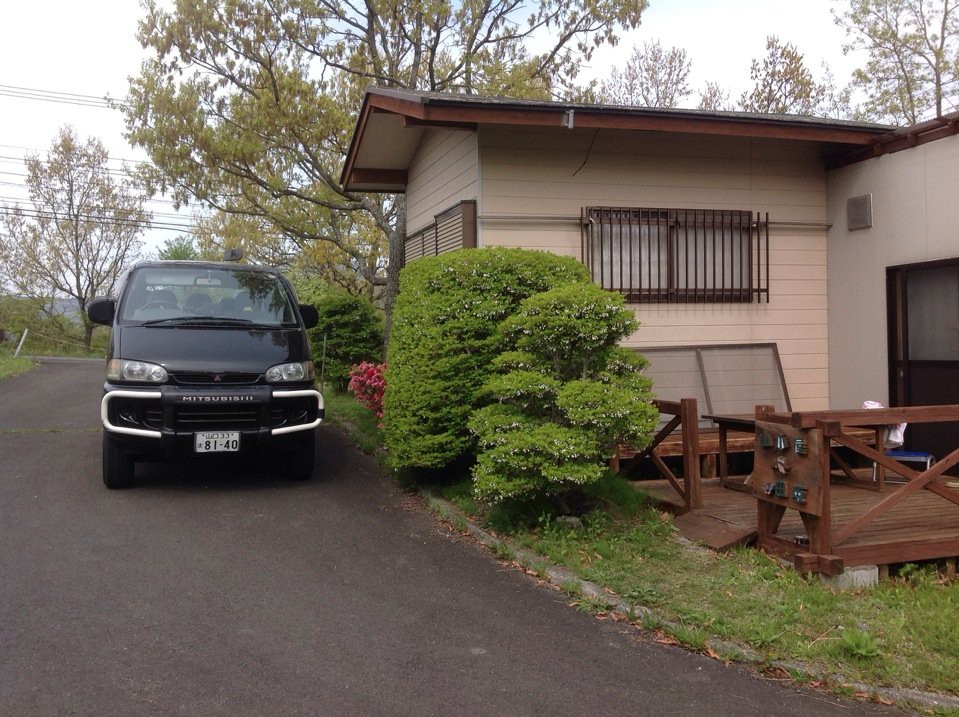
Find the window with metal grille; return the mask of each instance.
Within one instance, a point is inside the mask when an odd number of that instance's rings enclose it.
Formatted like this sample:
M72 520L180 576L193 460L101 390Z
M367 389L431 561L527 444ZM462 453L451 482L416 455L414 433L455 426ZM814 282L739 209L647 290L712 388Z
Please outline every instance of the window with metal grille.
M735 302L746 303L768 298L768 214L765 221L747 211L637 208L589 207L583 210L583 257L594 281L606 289L622 292L629 302Z

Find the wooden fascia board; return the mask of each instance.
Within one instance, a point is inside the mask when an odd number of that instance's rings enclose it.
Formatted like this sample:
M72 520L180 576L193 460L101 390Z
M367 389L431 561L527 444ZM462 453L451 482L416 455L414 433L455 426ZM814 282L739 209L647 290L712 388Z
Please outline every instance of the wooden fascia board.
M759 120L603 113L575 110L574 128L639 130L664 132L813 141L863 146L873 143L878 135L875 131L828 126L813 126L763 121ZM522 108L464 106L429 104L417 106L421 113L415 118L425 123L436 122L463 124L490 124L561 127L567 113L566 109L541 110Z
M959 116L953 115L925 125L920 125L908 131L892 133L878 138L868 148L851 151L840 155L827 163L828 169L836 169L880 156L897 152L959 134Z
M352 168L345 184L384 184L394 186L406 186L408 179L408 172L404 170L373 168Z
M382 111L417 119L425 119L425 106L422 101L397 97L391 95L373 94L366 95L366 102L373 111Z
M354 170L354 165L358 148L366 131L366 127L370 113L370 105L369 100L372 95L367 95L364 99L344 162L340 177L340 183L342 187L347 188L349 184L349 179Z

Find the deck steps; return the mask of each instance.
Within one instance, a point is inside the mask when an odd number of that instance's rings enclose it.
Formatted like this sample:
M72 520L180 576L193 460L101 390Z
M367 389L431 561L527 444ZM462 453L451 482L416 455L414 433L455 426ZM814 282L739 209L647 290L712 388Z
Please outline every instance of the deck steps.
M747 545L756 539L757 529L729 523L710 515L694 510L675 517L674 523L682 535L692 541L703 544L716 551L724 551L733 547Z

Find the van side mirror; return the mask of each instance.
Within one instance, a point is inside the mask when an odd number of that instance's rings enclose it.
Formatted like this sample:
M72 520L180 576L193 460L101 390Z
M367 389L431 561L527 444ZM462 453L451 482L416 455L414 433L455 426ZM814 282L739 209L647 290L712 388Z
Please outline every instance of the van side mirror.
M305 328L309 329L315 327L318 323L319 318L317 309L312 304L299 304L299 309L301 316L303 319Z
M94 298L87 306L87 313L90 320L96 323L111 326L115 315L116 303L112 298Z

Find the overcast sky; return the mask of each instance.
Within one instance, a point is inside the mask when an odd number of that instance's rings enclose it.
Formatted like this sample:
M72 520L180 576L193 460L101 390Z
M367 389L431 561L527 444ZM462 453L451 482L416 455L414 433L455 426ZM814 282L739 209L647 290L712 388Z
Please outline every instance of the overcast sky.
M134 36L141 11L137 0L29 0L22 2L6 1L0 13L0 204L24 198L22 157L25 151L45 151L62 125L73 124L82 140L92 136L100 138L114 159L143 160L145 155L128 146L123 138L123 124L120 114L104 107L72 104L23 98L39 91L122 98L126 91L127 77L137 72L143 53ZM807 64L818 76L823 60L831 66L838 85L847 83L856 59L842 56L843 31L834 25L830 9L846 5L838 0L652 0L639 29L622 39L619 47L599 50L585 74L605 75L611 65L624 65L634 44L657 39L664 45L685 48L692 63L691 87L697 92L711 79L730 89L733 99L748 88L751 59L764 54L766 35L775 34L784 42L792 42L806 57ZM179 232L153 230L148 243L155 247ZM149 209L160 213L173 211L169 204L153 203ZM188 222L188 218L176 220L157 216L158 221Z

